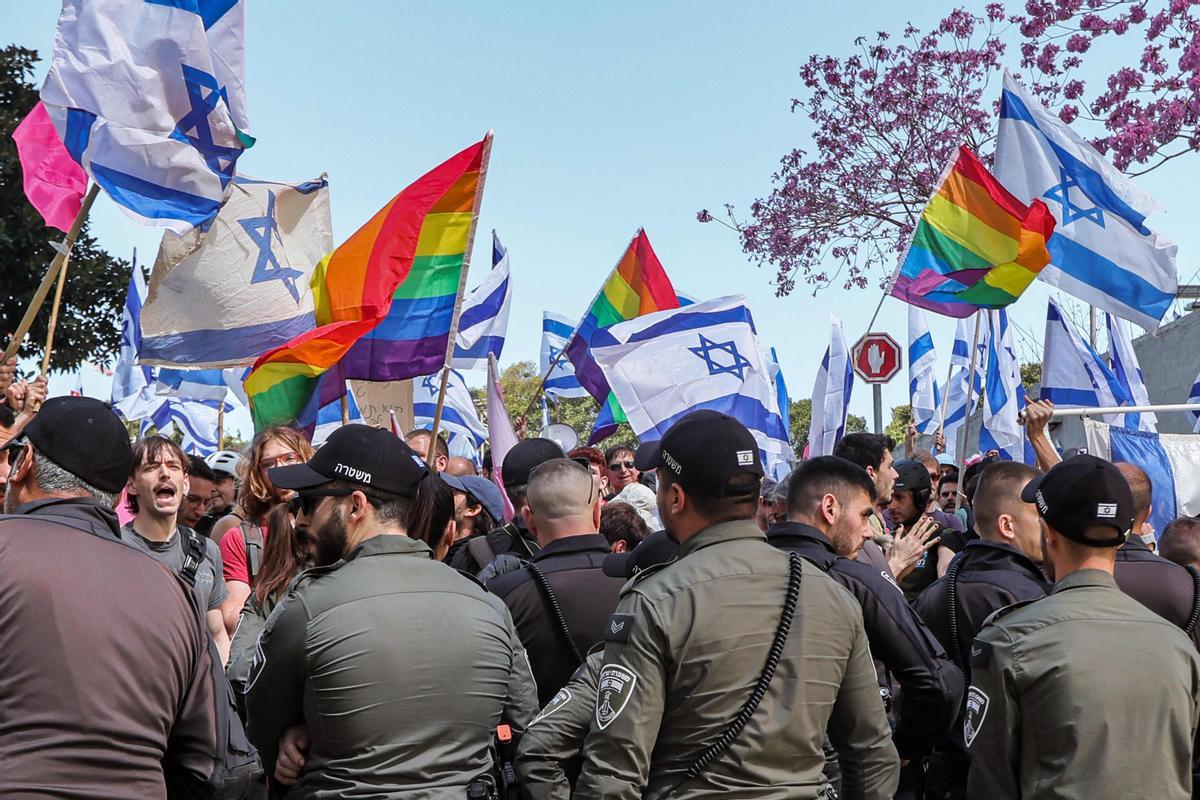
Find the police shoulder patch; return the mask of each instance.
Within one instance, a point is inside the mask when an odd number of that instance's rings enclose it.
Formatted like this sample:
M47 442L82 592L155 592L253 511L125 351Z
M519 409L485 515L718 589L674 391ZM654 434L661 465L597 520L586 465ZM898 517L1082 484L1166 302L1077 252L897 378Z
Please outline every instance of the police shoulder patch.
M990 664L992 656L992 644L976 638L972 643L970 648L969 661L971 667L985 667Z
M965 744L969 749L980 730L986 717L990 701L988 695L973 684L968 691L966 699L966 706L963 731Z
M568 689L564 688L559 690L551 700L530 723L530 726L535 725L569 703L572 699L572 694Z
M631 698L637 679L636 675L621 665L607 664L599 672L595 718L598 728L603 731L622 713Z
M622 643L627 642L634 623L634 616L627 614L613 614L610 619L605 629L604 636L605 641Z

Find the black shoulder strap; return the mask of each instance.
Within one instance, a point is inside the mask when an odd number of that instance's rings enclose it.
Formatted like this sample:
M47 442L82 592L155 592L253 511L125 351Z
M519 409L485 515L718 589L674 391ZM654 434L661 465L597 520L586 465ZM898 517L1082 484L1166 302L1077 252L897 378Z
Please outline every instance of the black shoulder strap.
M195 577L200 565L203 561L205 554L205 541L190 527L179 525L177 530L180 535L184 558L180 574L183 579L191 586L195 586Z
M584 659L568 628L560 607L549 583L545 576L537 565L531 562L525 565L532 576L535 584L538 588L543 600L547 607L561 637L567 646L576 664L581 663Z
M257 525L243 520L239 525L243 538L247 562L248 573L251 581L256 577L261 567L262 555L264 541L262 529Z
M1185 565L1193 580L1194 590L1192 609L1186 624L1183 629L1184 633L1190 638L1200 618L1200 571L1194 565Z

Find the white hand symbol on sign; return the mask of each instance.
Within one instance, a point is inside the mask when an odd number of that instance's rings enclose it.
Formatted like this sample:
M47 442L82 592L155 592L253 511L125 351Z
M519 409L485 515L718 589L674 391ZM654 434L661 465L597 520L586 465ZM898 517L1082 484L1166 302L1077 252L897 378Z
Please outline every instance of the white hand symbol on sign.
M886 358L881 348L876 343L872 343L867 353L867 362L873 374L880 374Z

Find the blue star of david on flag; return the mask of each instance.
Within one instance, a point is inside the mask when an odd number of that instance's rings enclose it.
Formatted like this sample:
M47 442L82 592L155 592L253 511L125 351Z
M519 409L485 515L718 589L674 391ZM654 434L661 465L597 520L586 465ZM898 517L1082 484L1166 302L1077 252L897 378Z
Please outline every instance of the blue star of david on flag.
M1102 208L1095 206L1085 209L1072 203L1070 196L1070 189L1080 187L1077 179L1068 174L1066 170L1060 167L1060 183L1052 187L1045 192L1045 198L1061 203L1061 225L1068 225L1080 219L1087 219L1101 227L1105 227Z
M440 389L440 382L438 379L439 375L428 375L422 380L421 385L422 387L432 394L437 394Z
M209 117L223 101L228 106L228 99L225 87L220 86L213 75L185 64L182 68L187 95L191 108L178 122L170 138L190 143L201 155L210 169L219 176L223 189L234 176L236 160L242 149L216 145L213 139Z
M699 339L699 346L687 349L704 361L711 375L730 374L741 380L745 380L744 371L753 365L737 349L733 341L717 343L700 334ZM721 364L712 357L715 352L726 353L732 360L731 364Z
M275 215L276 203L276 194L269 191L266 212L264 216L239 219L238 222L255 245L259 248L256 263L251 278L251 284L257 284L272 280L282 281L295 301L299 304L300 296L296 283L296 279L304 276L301 271L281 265L272 248L272 239L279 236L278 226Z

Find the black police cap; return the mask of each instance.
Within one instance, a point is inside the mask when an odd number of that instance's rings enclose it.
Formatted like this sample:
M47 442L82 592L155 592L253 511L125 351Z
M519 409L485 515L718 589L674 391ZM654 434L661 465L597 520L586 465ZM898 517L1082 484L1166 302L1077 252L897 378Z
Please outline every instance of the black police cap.
M564 452L556 442L543 438L528 438L519 442L507 452L503 460L502 469L502 480L506 487L528 484L531 473L536 467L550 460L566 458Z
M1121 472L1111 463L1091 455L1081 454L1059 463L1046 473L1031 480L1022 491L1021 500L1036 505L1040 515L1051 528L1074 541L1094 547L1115 547L1123 544L1133 524L1134 508L1131 489ZM1111 527L1118 535L1104 540L1091 539L1086 534L1087 529L1098 526Z
M114 493L121 491L132 474L133 458L127 428L109 406L98 400L86 397L65 396L48 399L23 433L38 452L80 479L101 490Z
M331 433L324 444L307 463L272 468L267 475L273 484L281 489L303 490L336 481L351 483L406 497L415 497L420 483L428 473L428 466L403 440L386 430L362 424L351 424L339 428Z
M602 563L602 570L605 575L616 578L630 578L642 570L670 561L676 556L679 544L664 531L658 531L647 536L631 550L623 553L613 553L605 556Z
M713 411L703 410L688 414L673 425L657 444L639 447L635 462L640 470L663 468L686 489L717 497L731 495L758 494L758 482L747 492L745 487L730 487L734 478L747 473L762 479L764 472L758 444L748 429L738 419Z

